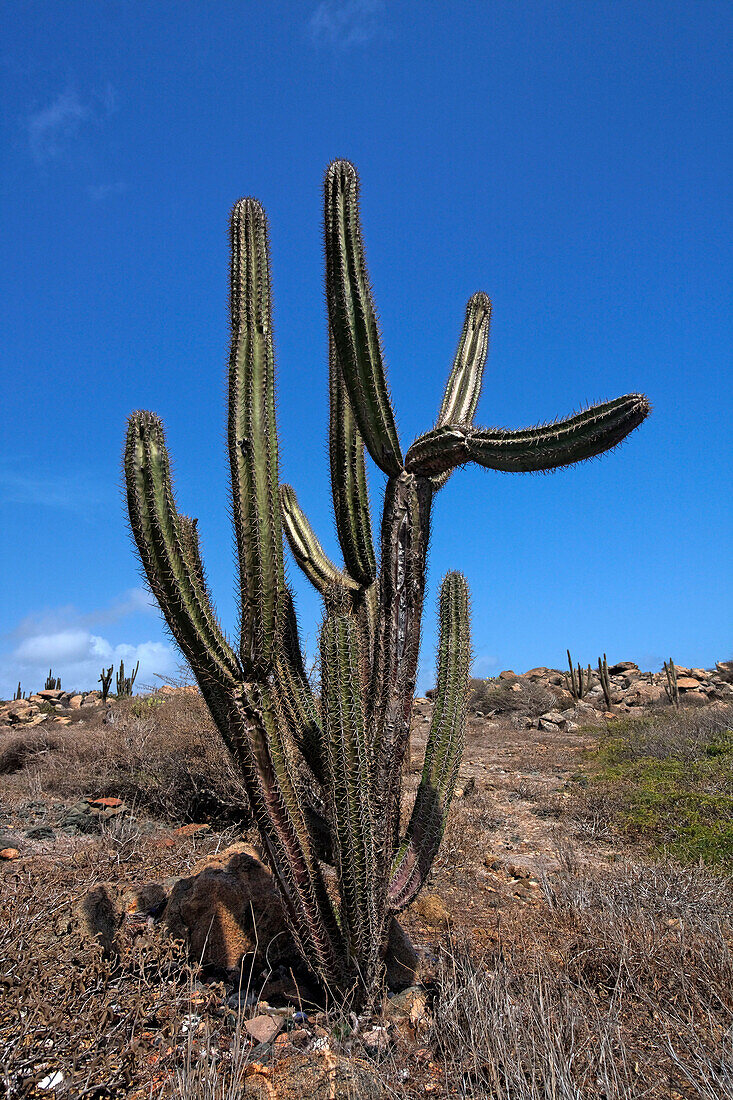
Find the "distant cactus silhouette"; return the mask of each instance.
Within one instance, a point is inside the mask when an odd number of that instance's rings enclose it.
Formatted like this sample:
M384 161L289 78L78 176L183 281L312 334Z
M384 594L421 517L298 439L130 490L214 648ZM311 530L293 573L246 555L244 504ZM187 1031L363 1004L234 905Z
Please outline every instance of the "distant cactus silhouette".
M61 677L55 678L53 676L52 669L49 669L49 673L45 683L45 690L61 690Z
M102 701L106 702L107 700L112 679L114 666L110 666L105 670L103 667L98 681L102 684Z
M606 654L604 653L602 661L600 657L598 660L598 671L599 679L603 693L607 711L610 711L612 707L612 699L610 681L608 670Z
M592 673L590 663L584 671L580 665L574 667L570 652L566 649L569 666L569 675L565 673L565 681L567 689L570 693L575 701L580 701L587 695L590 689L592 681Z
M132 695L132 691L139 667L139 660L130 676L125 676L125 669L124 662L121 658L119 669L116 677L117 697L128 697Z
M130 416L124 460L130 524L150 588L194 674L214 720L242 773L263 847L279 888L290 928L308 965L331 990L351 993L355 1004L372 999L378 986L391 920L415 898L428 876L443 834L463 749L470 657L468 590L463 576L449 572L441 586L437 693L420 785L405 833L400 832L401 783L416 677L432 502L454 469L470 461L494 470L525 472L554 469L600 454L621 441L650 411L646 398L635 393L585 410L565 420L517 431L473 427L488 344L491 303L483 292L471 297L436 425L402 454L385 375L380 338L362 244L356 171L348 161L335 161L325 176L325 247L329 342L331 487L343 568L329 560L289 485L279 485L269 255L265 212L254 198L239 200L231 215L231 353L229 367L228 434L232 510L239 570L240 642L235 650L218 623L202 566L196 522L177 510L162 422L151 412L137 411ZM320 637L321 688L316 696L305 674L294 607L283 566L283 527L294 558L324 598L326 614ZM363 447L387 477L379 549L374 551ZM338 902L327 888L320 862L326 858L335 865Z
M680 699L676 668L672 658L667 662L662 663L666 679L664 687L669 701L675 709L679 709L680 705Z

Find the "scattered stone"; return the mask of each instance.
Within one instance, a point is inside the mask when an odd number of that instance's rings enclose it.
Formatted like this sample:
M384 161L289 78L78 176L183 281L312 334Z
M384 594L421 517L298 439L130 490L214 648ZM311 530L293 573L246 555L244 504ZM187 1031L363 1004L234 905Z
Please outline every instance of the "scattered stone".
M204 832L211 831L211 825L204 823L200 824L190 823L179 827L174 830L174 835L182 837L186 837L198 834Z
M20 857L20 853L19 849L12 847L7 847L0 850L0 860L12 861L17 859Z
M426 990L421 986L414 985L388 999L384 1007L384 1016L388 1019L395 1019L404 1018L408 1019L414 1024L427 1017L428 1013Z
M608 673L612 676L628 672L632 670L639 671L638 666L635 662L625 661L615 663L614 665L608 667Z
M271 1043L284 1027L284 1021L282 1017L276 1017L268 1015L258 1015L251 1019L243 1022L242 1027L257 1043Z
M44 825L38 825L26 831L26 837L33 840L52 839L55 837L55 832L50 826Z
M476 778L472 776L464 779L459 779L453 795L457 798L463 798L474 792L476 785Z
M85 801L81 801L71 806L59 822L59 826L62 830L74 833L93 834L101 831L101 818L94 814L92 806Z
M688 691L700 689L700 682L691 676L683 676L677 676L677 685L680 691Z
M157 883L146 883L141 886L129 887L122 894L122 906L126 915L151 915L156 916L161 911L167 900L166 888Z
M119 808L123 806L123 800L116 797L102 797L98 798L92 798L85 800L91 807L98 807L108 809Z
M79 694L73 696L69 699L68 706L72 709L78 709L81 707L83 700L83 696Z
M512 681L518 679L517 674L512 670L504 670L499 673L499 679Z
M361 1035L361 1040L362 1044L369 1055L376 1058L380 1058L386 1056L392 1046L392 1042L387 1028L383 1026L376 1026Z
M352 1097L362 1100L382 1100L387 1094L385 1088L376 1075L373 1066L361 1059L336 1055L326 1046L321 1050L314 1050L306 1054L294 1053L281 1059L272 1067L253 1062L245 1068L242 1096L256 1100L310 1100L331 1100Z

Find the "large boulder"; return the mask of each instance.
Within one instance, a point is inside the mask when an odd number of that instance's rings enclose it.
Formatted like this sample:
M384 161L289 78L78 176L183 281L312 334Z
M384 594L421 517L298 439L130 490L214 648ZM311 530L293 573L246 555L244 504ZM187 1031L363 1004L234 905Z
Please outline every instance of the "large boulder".
M272 966L284 960L298 957L286 926L282 907L271 872L262 862L253 846L239 843L206 860L193 875L174 883L163 917L164 923L173 937L185 941L194 960L218 970L235 971L246 955L257 956Z

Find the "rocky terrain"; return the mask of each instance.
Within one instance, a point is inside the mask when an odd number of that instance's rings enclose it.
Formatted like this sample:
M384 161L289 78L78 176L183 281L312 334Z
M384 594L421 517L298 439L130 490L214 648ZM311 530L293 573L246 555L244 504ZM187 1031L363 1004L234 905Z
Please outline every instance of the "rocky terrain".
M733 1095L733 1067L727 1052L733 1025L732 891L723 869L682 866L653 854L614 825L614 809L588 808L585 774L603 738L673 723L699 737L730 724L733 670L727 661L710 670L677 668L681 708L675 712L665 692L666 677L623 662L609 668L613 710L608 711L596 676L581 700L574 699L563 671L541 668L474 682L465 756L446 834L427 887L393 931L382 1008L361 1018L328 1000L302 967L285 928L276 892L200 697L194 688L163 688L152 696L102 702L99 692L44 691L0 706L0 957L5 993L0 1010L0 1076L8 1096L235 1097L411 1097L427 1095L490 1098L720 1098ZM433 706L429 696L415 701L407 800L416 787ZM556 1074L561 1083L554 1092L533 1091L532 1079Z

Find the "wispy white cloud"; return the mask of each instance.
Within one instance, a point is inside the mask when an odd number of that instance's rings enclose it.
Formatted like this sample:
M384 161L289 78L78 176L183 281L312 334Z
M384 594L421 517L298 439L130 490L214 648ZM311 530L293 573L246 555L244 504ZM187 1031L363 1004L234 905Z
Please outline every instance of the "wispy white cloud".
M30 151L35 161L40 164L59 158L66 153L85 128L91 125L97 125L116 110L116 96L113 86L108 84L101 91L95 92L83 99L75 89L68 89L59 93L50 103L29 113L24 120Z
M52 476L32 473L24 473L8 468L0 469L0 504L11 504L45 506L80 512L86 511L89 507L107 503L116 491L114 486L104 486L93 476L85 471L69 474L56 473Z
M344 49L364 45L375 38L383 30L384 22L382 17L385 6L383 0L321 0L311 15L309 23L313 41L337 49Z
M50 104L30 115L27 120L27 128L30 151L36 161L41 163L59 156L78 133L83 122L90 118L90 108L82 102L75 91L66 91L57 96Z
M126 591L106 605L83 613L72 605L67 605L30 613L21 620L7 637L18 643L31 637L63 633L72 630L91 630L112 624L130 616L139 614L157 616L159 612L157 605L148 591L141 586Z
M102 202L110 198L125 192L126 188L125 182L120 180L110 183L106 183L94 185L89 185L86 190L89 197L93 202Z

